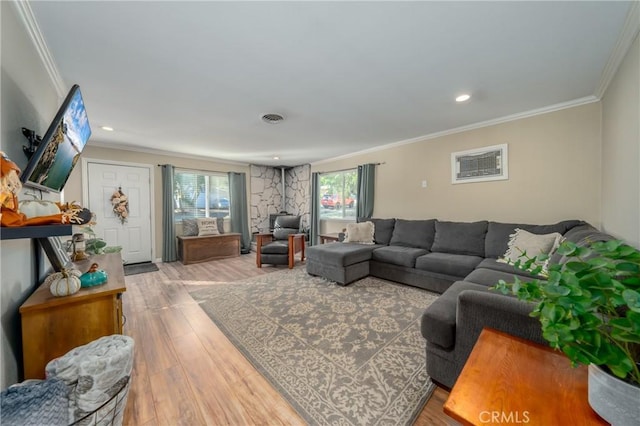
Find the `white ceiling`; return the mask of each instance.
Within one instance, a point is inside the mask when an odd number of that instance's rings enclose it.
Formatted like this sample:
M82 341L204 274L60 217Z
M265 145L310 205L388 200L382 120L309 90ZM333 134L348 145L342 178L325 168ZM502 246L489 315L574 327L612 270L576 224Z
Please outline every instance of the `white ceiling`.
M74 82L81 86L93 131L92 142L104 145L126 145L248 163L271 165L297 165L336 157L559 104L587 102L599 94L604 72L623 28L631 2L188 2L100 2L30 1L31 8L66 91ZM262 122L260 116L273 112L283 114L287 120L275 125ZM464 92L472 93L472 100L457 105L453 97ZM114 126L115 132L105 132L100 126Z

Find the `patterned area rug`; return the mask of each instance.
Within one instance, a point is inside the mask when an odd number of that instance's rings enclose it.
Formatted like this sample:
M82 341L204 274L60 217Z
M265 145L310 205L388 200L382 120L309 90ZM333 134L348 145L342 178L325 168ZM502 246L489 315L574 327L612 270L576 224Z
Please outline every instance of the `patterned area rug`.
M191 295L234 344L292 405L307 422L314 425L394 425L411 424L435 388L425 369L425 342L420 333L420 315L437 296L422 290L371 277L365 278L343 288L322 278L309 276L303 267L269 274L228 284L210 286L192 291Z

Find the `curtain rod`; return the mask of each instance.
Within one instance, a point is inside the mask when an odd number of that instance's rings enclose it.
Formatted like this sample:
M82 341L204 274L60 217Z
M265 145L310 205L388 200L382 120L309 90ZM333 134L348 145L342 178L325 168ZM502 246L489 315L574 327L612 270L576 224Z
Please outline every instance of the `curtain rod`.
M170 165L174 167L174 169L196 172L212 173L225 174L230 173L228 172L219 171L211 170L197 169L185 167L174 166L170 164L157 164L158 168L166 165ZM234 173L242 173L244 172L239 172L231 171Z
M348 168L330 171L319 171L315 173L318 173L324 174L329 173L335 173L342 172L355 169L352 167L350 168ZM373 164L377 166L380 165L386 164L386 162L380 162L376 163L366 163L369 164ZM357 169L358 166L354 167Z

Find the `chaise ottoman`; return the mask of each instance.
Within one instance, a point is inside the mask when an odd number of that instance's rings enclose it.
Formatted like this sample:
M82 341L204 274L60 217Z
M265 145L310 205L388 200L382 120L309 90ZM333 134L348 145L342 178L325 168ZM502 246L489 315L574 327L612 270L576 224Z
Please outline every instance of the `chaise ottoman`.
M365 277L369 274L369 263L372 251L381 246L374 244L342 243L332 243L317 245L308 248L306 252L307 258L306 262L307 274L320 276L342 285L346 285L352 282Z

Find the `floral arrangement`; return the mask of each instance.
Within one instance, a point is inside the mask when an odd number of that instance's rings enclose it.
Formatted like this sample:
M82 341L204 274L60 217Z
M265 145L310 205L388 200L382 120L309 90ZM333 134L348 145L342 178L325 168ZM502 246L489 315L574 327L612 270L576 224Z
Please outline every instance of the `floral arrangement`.
M113 194L111 197L111 201L114 213L119 219L123 225L127 220L129 212L128 198L122 191L120 186Z

